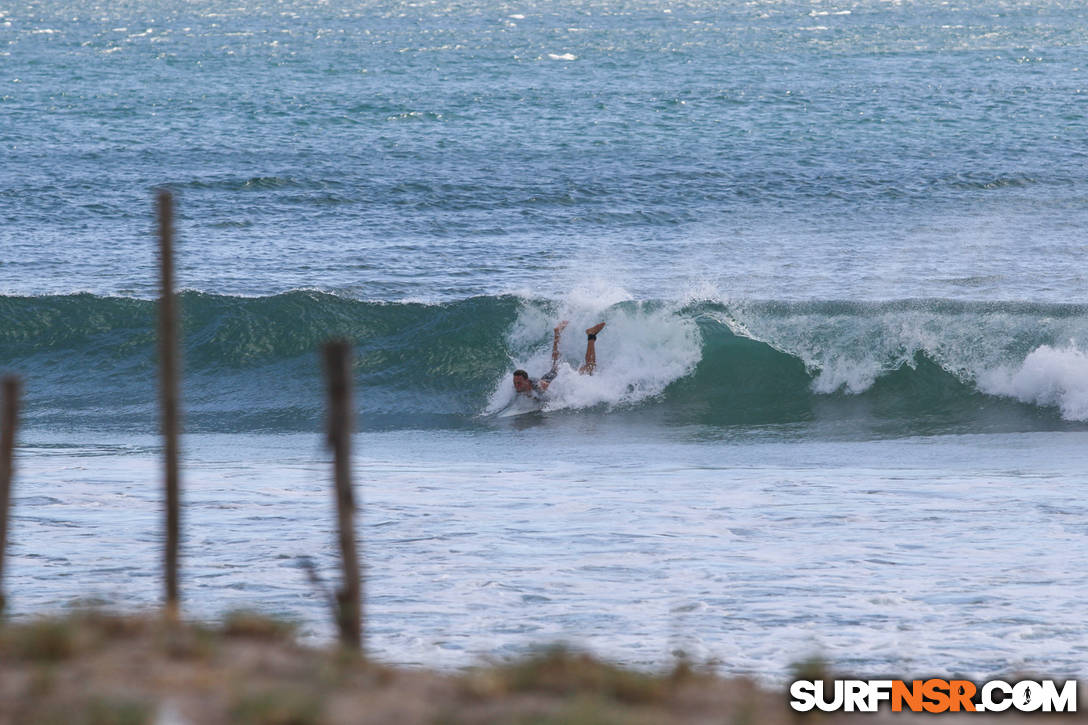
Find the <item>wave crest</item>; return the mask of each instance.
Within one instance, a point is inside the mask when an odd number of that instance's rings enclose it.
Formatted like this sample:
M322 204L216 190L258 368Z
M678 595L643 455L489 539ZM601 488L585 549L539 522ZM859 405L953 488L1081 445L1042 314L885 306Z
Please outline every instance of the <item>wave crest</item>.
M248 298L189 292L182 295L185 382L184 397L190 430L312 430L321 426L323 394L316 348L331 336L354 341L362 427L472 426L511 399L510 373L519 366L538 376L550 367L551 329L560 318L571 321L561 345L563 362L546 408L553 411L598 411L679 425L734 426L864 420L875 426L922 421L950 421L962 431L987 427L997 418L1028 427L1088 420L1088 355L1069 341L1088 337L1088 308L1081 306L910 300L886 303L737 301L638 301L618 290L576 290L565 300L493 295L437 304L362 301L311 290ZM76 294L39 297L0 297L0 366L26 375L30 425L155 428L154 302ZM585 352L583 329L603 319L607 324L597 344L598 370L592 377L576 373Z

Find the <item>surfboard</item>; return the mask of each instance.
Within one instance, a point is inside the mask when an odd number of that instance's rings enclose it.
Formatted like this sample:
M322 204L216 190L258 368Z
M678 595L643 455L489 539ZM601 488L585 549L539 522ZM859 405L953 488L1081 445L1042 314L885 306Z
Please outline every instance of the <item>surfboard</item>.
M510 404L494 415L501 418L517 416L540 411L543 406L543 402L529 397L526 395L518 395Z

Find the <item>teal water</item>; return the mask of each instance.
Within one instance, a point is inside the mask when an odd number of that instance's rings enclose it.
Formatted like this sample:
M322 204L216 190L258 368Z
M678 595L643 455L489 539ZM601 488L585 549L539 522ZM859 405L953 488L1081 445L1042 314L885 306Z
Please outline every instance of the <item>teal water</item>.
M560 375L551 388L543 412L646 423L667 428L703 426L708 436L741 433L754 426L769 426L789 436L889 437L917 434L1060 430L1084 430L1088 413L1088 369L1076 341L1088 334L1088 309L1084 305L921 300L890 302L750 302L561 300L482 296L438 304L364 301L313 291L297 291L269 297L240 297L190 292L181 295L187 424L193 432L296 432L317 430L322 424L324 397L317 351L324 340L341 336L354 342L356 382L364 401L359 422L362 429L493 429L509 422L496 418L514 399L509 373L524 366L538 376L550 368L550 321L573 317L576 328L605 320L596 355L601 368L591 379L574 374L585 353L580 332L562 337ZM141 433L156 427L154 301L81 295L0 298L0 312L10 323L0 331L0 359L28 376L26 419L35 427Z
M317 346L332 335L354 342L363 520L374 650L387 661L457 665L561 636L639 666L667 661L676 648L719 660L721 668L775 678L813 650L854 671L996 675L1021 670L1082 675L1088 628L1066 615L1085 592L1082 440L1088 415L1088 314L1082 230L1088 226L1088 117L1084 64L1088 8L1067 0L751 2L399 2L38 2L0 9L0 370L22 373L26 386L9 588L16 617L57 608L88 591L133 608L157 602L156 445L152 189L165 185L176 193L185 380L187 609L202 617L245 603L298 617L312 638L329 637L323 600L298 572L299 556L334 576ZM552 326L566 318L558 376L541 411L509 417L511 370L547 371ZM580 377L585 328L601 320L597 375Z

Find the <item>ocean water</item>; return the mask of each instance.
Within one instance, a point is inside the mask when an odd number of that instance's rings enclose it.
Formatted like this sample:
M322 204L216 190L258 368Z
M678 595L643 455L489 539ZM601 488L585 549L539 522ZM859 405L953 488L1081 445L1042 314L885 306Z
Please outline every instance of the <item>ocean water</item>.
M662 666L682 652L722 669L776 680L811 654L858 673L998 675L1022 670L1085 677L1088 627L1076 613L1087 592L1088 309L1083 234L1088 225L1088 8L1068 0L653 2L648 0L565 2L39 2L0 8L0 368L24 376L25 392L6 588L15 617L62 609L79 597L136 609L158 603L161 538L155 377L153 189L176 192L185 382L183 609L199 618L246 606L294 617L313 641L332 638L326 596L337 576L318 346L336 335L354 342L358 424L355 470L361 498L369 650L387 662L458 667L562 638L634 666ZM547 371L552 327L566 318L558 376L542 409L512 416L511 370ZM585 328L601 320L597 374L580 376ZM312 563L327 589L308 582L303 563Z

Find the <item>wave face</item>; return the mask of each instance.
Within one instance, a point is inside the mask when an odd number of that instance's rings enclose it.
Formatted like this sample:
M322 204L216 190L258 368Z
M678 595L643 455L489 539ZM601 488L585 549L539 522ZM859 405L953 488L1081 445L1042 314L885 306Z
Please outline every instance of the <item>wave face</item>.
M572 295L566 300L527 299L515 296L476 297L443 304L367 302L311 291L295 291L273 296L248 298L189 292L182 294L186 427L192 431L300 431L320 429L325 404L317 350L324 339L340 336L354 341L359 425L365 429L494 426L510 422L496 415L511 404L510 372L521 366L537 377L550 367L551 328L559 318L572 320L561 342L561 362L542 415L598 415L671 427L820 429L845 435L1079 428L1088 418L1088 350L1077 341L1088 339L1088 306L922 300L876 303L817 302L637 301L621 293ZM0 296L0 367L26 377L25 419L32 428L154 430L156 425L154 301L76 294L34 297ZM581 329L601 320L607 323L597 345L598 370L594 376L578 375L586 341Z

